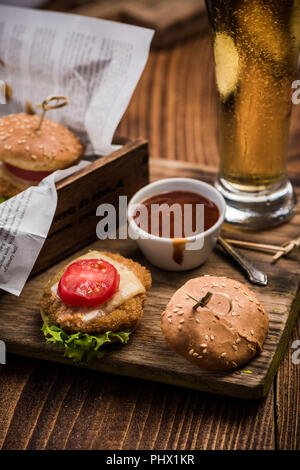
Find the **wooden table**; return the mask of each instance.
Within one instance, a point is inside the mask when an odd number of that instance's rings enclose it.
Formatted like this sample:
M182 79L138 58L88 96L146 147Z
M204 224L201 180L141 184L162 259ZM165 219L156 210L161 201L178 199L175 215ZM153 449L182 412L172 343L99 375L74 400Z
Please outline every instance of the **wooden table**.
M300 321L299 319L271 390L265 400L249 401L227 398L119 376L112 376L51 363L9 355L7 365L0 368L0 446L4 449L300 449L299 415L300 397L300 367L292 364L291 342L300 338ZM180 160L179 165L193 164L215 166L217 162L215 102L212 58L208 36L181 43L172 49L151 53L147 67L126 114L119 127L121 133L130 137L144 136L150 140L150 156ZM300 141L300 106L295 106L293 118L289 163L290 171L295 172L300 171L300 161L298 157Z

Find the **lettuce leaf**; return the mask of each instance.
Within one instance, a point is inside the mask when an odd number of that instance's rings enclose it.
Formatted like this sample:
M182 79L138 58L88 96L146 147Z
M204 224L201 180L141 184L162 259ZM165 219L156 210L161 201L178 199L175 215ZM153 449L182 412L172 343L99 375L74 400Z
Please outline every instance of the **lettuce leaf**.
M9 199L6 197L4 197L0 196L0 205L3 201L4 202Z
M117 338L122 344L126 344L129 340L130 332L127 330L114 332L110 331L93 335L86 333L68 333L47 319L44 323L41 329L45 337L47 343L54 343L64 348L64 356L69 358L76 362L77 361L88 361L93 358L101 359L105 355L105 351L99 349L106 343L111 343L113 338Z

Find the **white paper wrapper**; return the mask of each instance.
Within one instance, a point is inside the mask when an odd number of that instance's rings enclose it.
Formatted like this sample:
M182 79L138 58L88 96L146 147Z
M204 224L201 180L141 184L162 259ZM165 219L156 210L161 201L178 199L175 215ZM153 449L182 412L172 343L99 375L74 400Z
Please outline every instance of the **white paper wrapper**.
M0 106L0 115L24 111L26 100L33 106L41 102L50 95L63 95L68 97L70 104L62 109L47 111L47 117L63 124L70 128L87 147L86 155L104 155L112 151L115 147L111 145L113 134L125 110L146 63L153 34L152 30L141 28L119 23L74 15L0 6L0 78L12 88L14 98L8 103ZM16 295L20 294L46 238L56 209L57 197L55 182L78 170L77 166L56 172L43 180L40 185L29 189L0 205L0 288ZM81 162L80 167L88 162Z

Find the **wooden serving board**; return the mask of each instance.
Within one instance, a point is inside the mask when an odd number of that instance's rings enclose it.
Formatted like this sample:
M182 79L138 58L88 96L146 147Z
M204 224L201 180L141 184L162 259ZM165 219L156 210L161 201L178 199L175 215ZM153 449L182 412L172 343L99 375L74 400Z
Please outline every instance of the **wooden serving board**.
M269 275L269 284L265 287L251 286L241 273L218 248L213 252L205 265L191 271L182 273L166 272L155 268L147 263L133 241L110 240L93 242L88 248L115 251L142 263L152 271L153 283L145 307L143 319L127 346L114 346L102 360L76 365L111 373L131 376L221 394L249 398L263 397L269 389L283 354L300 306L299 283L299 253L294 253L274 265L270 264L271 255L248 251L245 255ZM234 278L249 285L268 310L270 318L270 330L262 353L240 370L229 372L204 372L170 350L162 336L160 328L160 315L174 291L191 277L200 276L204 274L223 275ZM72 361L64 358L60 348L50 344L46 344L40 329L42 325L39 313L39 301L43 287L49 278L68 261L71 257L29 280L21 296L17 298L3 292L0 298L0 338L5 341L8 352L73 365ZM215 176L213 171L193 165L173 161L151 160L151 179L175 176L195 177L211 183ZM245 233L229 228L224 228L224 235L238 238L279 244L298 235L300 217L299 208L296 214L289 223L275 229L259 233ZM293 180L296 190L300 194L300 180ZM84 249L72 256L78 256L87 250Z

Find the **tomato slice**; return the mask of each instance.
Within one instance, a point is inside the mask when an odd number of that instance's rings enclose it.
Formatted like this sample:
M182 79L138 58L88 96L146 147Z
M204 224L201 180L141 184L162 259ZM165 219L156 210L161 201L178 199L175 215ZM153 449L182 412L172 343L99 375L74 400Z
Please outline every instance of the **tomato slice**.
M72 306L87 306L85 307L97 306L109 300L119 288L120 276L118 272L114 266L108 262L102 259L81 259L73 263L68 267L59 281L57 293L61 300L66 304Z
M35 171L27 170L20 168L14 166L7 163L4 163L5 168L11 173L15 176L29 181L40 181L47 176L53 172L49 171L51 172L43 171Z

